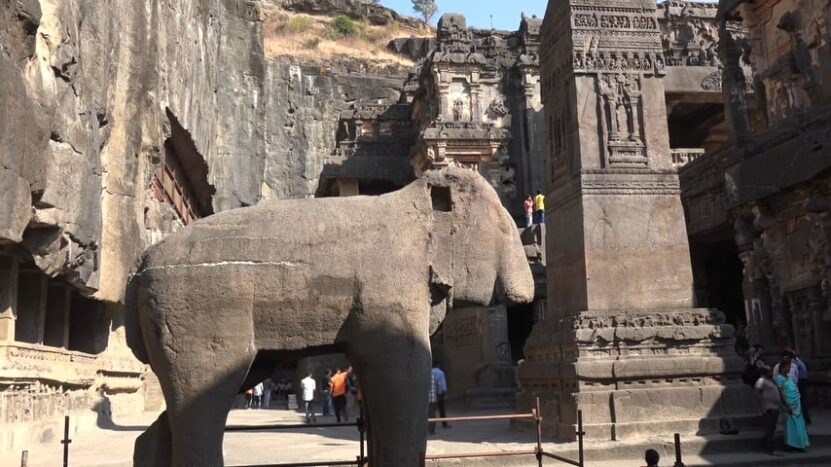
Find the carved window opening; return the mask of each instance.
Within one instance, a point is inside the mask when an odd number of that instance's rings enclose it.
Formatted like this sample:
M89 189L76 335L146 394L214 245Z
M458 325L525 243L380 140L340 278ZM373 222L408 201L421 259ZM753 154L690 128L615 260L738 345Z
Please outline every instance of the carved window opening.
M107 320L101 303L84 297L74 292L71 296L69 320L68 349L91 354L97 354L102 352L107 348L109 333L109 320Z
M431 186L430 190L432 206L433 210L441 212L452 212L452 200L451 189L448 187L443 187Z
M153 198L171 206L185 226L194 220L213 214L212 199L215 189L207 182L208 170L206 162L196 149L195 145L188 132L182 128L173 114L168 109L167 113L171 128L171 135L165 142L163 148L163 160L157 169L152 180L151 190Z

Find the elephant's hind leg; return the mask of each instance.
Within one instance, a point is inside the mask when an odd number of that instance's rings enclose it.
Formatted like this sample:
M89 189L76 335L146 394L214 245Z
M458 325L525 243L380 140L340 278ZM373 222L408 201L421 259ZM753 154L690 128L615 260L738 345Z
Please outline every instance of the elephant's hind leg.
M171 440L171 435L167 412L163 411L159 416L148 428L147 430L136 439L134 448L133 467L170 467L172 453Z
M249 353L213 355L209 351L198 357L199 364L193 364L174 372L173 379L177 382L173 397L174 403L169 409L172 435L174 467L222 467L224 463L222 450L225 425L234 400L254 358L254 352Z

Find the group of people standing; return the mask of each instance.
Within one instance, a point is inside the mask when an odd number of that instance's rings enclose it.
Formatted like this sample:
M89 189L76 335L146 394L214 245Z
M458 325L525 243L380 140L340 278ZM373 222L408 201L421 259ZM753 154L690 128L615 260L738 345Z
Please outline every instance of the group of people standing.
M523 205L523 210L525 214L526 223L526 227L530 227L535 224L545 224L545 197L541 191L537 191L536 196L532 198L530 194L526 195Z
M275 396L279 400L286 400L291 390L291 386L286 379L276 383L269 379L259 383L252 388L248 389L245 394L245 409L271 409L272 400Z
M320 389L322 416L329 416L333 411L338 423L349 420L347 408L347 394L353 395L360 406L362 397L358 383L351 368L327 370L321 380ZM314 408L315 394L318 386L310 371L301 382L301 390L307 424L317 422Z
M776 450L775 437L780 415L785 415L784 432L785 450L802 452L810 445L807 427L812 423L804 396L807 377L807 365L794 351L787 349L781 353L779 362L772 369L761 360L762 347L757 345L748 352L748 365L743 376L744 381L749 384L755 379L754 387L759 408L762 414L765 433L765 450L772 455L781 456L782 454Z

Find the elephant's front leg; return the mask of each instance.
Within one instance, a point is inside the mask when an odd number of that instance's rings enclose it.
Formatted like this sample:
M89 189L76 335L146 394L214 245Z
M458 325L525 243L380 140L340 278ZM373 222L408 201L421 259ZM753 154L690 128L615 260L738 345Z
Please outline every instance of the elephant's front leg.
M431 354L427 326L418 332L396 329L393 325L367 331L357 339L358 344L350 345L350 358L362 385L368 417L371 421L369 443L369 462L374 467L424 467L427 431L428 395L430 382Z

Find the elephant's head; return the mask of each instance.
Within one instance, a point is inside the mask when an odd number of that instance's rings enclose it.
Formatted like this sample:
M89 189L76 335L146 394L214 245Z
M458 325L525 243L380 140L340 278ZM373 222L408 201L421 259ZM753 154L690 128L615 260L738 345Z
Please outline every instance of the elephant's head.
M477 172L466 169L451 167L425 173L421 181L429 192L434 220L431 242L431 289L433 304L431 327L435 328L443 319L447 308L462 303L486 306L503 297L510 303L528 303L534 299L534 282L515 223L503 206L494 188Z

